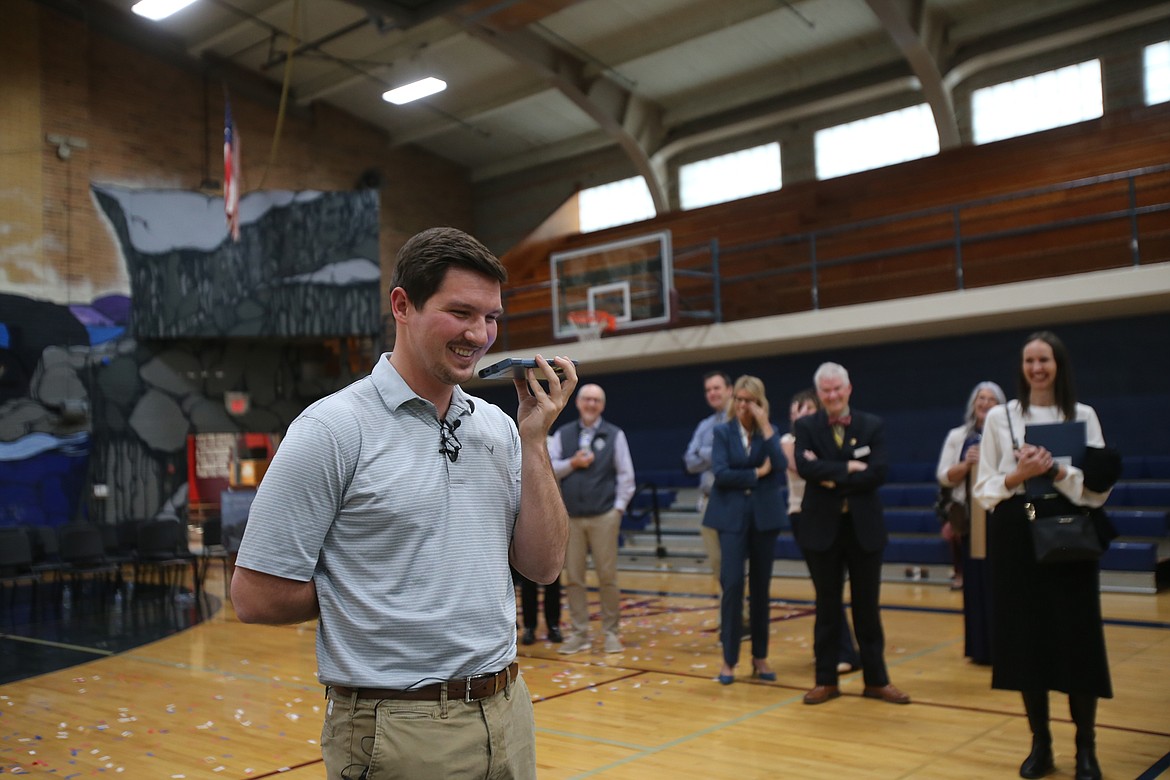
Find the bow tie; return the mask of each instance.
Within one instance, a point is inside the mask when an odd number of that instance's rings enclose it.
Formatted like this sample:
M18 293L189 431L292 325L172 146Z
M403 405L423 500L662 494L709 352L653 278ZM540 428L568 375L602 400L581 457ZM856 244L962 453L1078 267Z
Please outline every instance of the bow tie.
M851 414L839 417L829 417L829 426L835 426L848 427L851 423Z

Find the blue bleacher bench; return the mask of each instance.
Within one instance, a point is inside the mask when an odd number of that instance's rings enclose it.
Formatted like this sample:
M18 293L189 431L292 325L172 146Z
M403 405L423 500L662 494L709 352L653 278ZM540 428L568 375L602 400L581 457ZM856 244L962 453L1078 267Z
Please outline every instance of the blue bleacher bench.
M1120 571L1151 572L1156 570L1158 562L1158 544L1150 542L1114 540L1101 558L1100 565L1103 570Z
M1143 509L1134 509L1109 506L1106 511L1120 537L1149 537L1158 538L1166 536L1170 530L1170 512L1160 509L1149 510Z

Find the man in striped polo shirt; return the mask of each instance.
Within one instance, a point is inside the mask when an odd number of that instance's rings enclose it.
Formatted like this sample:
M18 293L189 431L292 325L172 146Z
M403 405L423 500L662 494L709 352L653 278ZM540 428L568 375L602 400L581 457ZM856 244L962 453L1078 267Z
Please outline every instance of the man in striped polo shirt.
M517 423L495 406L460 389L496 338L506 271L498 259L472 237L453 229L436 227L412 238L400 250L389 300L397 329L394 351L381 356L370 375L309 406L291 425L253 502L231 587L236 614L245 622L288 624L317 618L318 675L328 692L321 747L329 779L486 777L536 778L534 723L530 695L516 665L515 600L509 564L534 581L547 583L561 574L569 523L547 452L547 432L577 385L572 361L556 357L563 381L544 360L514 381L519 400Z

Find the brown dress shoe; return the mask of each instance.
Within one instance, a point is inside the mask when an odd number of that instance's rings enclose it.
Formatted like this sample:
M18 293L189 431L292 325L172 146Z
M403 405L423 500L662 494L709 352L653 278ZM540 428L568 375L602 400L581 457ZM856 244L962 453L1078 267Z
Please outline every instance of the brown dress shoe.
M839 697L841 695L839 687L835 685L817 685L805 694L803 699L804 704L813 705L820 704L832 699Z
M866 686L863 692L863 696L868 698L879 699L886 702L896 704L907 704L912 701L909 695L901 691L891 684L883 686Z

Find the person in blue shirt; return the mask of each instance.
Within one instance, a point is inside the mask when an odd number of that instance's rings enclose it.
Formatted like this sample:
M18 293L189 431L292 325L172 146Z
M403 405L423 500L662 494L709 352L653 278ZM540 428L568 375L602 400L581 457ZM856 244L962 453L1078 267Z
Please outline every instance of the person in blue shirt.
M702 521L714 482L712 467L712 447L715 427L729 419L729 409L732 392L731 377L725 372L717 370L707 372L703 377L705 400L713 412L699 423L692 436L683 457L687 473L700 475L700 496L697 507ZM701 533L712 575L718 588L721 556L717 530L701 525Z

